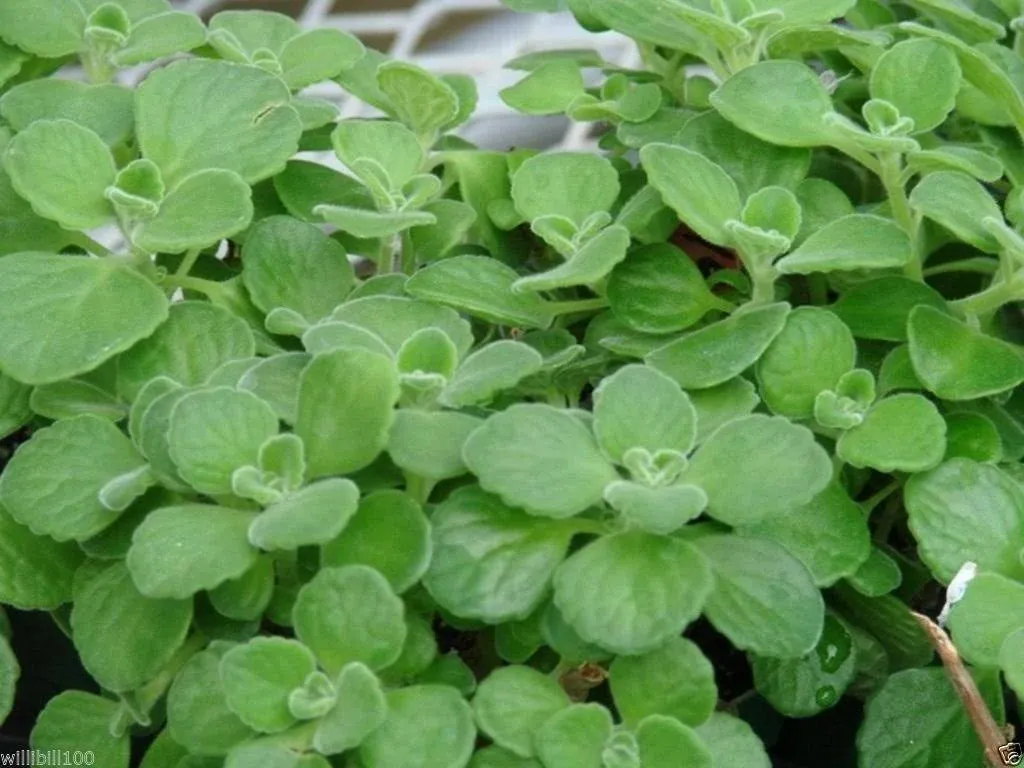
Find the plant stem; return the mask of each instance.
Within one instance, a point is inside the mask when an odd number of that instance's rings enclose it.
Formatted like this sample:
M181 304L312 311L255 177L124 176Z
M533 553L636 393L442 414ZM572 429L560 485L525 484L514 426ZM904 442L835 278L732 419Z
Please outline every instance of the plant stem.
M875 508L879 504L902 487L902 481L898 479L891 482L867 499L859 503L859 505L866 515L869 515Z
M752 303L772 303L775 299L775 289L774 289L776 274L773 268L765 270L750 271L750 275L753 285L753 290L751 298Z
M951 301L950 305L966 315L978 316L994 312L1002 306L1013 301L1024 299L1024 279L1016 279L1006 282L997 282L984 291L962 299Z
M78 233L74 233L71 239L72 243L82 248L86 251L100 256L107 257L113 255L111 251L100 243L82 232Z
M403 273L410 276L416 271L416 265L415 250L412 238L411 230L405 230L401 235L401 268Z
M813 304L821 306L828 304L828 284L825 275L821 273L813 273L808 276L807 284L810 299Z
M187 277L195 264L201 252L201 249L195 248L186 253L174 274L178 277Z
M217 282L204 279L184 276L172 275L166 275L163 281L167 285L188 290L193 290L209 296L219 295L223 293L223 288Z
M950 273L965 273L994 274L999 271L1000 265L996 260L988 257L973 257L928 267L923 270L923 275L927 277Z
M920 222L910 205L902 178L902 156L897 153L886 153L880 156L880 177L888 195L893 215L898 224L902 227L909 237L911 246L911 258L904 269L906 276L917 281L923 281L923 266L920 251Z
M406 494L415 500L421 506L426 504L434 487L435 483L432 479L409 472L405 472L406 489Z
M551 302L547 304L547 309L554 315L563 315L594 311L603 309L609 307L609 301L605 298L599 297L597 298L558 302Z

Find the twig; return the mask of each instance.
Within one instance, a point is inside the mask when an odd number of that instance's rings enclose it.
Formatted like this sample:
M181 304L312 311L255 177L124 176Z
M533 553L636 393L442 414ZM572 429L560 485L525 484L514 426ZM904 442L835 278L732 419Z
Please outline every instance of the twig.
M913 611L912 614L925 631L938 654L958 696L984 749L985 756L991 768L1005 768L1005 764L1000 755L999 748L1007 742L1007 736L996 722L981 695L975 682L967 670L949 636L933 621L928 617Z

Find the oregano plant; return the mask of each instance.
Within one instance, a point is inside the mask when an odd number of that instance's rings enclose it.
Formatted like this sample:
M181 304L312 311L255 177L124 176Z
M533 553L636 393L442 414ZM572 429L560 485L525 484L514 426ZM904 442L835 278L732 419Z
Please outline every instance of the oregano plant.
M569 12L586 31L621 33L637 45L643 66L623 70L591 50L540 50L507 63L518 78L499 95L514 112L589 124L596 151L485 150L459 136L478 102L474 79L392 60L340 29L306 29L278 12L230 9L202 19L159 0L4 0L0 5L0 632L0 749L81 753L103 768L805 768L971 768L1012 763L1024 678L1024 6L1017 0L505 0L515 12ZM346 119L307 88L328 81L377 109L378 117ZM119 72L143 63L148 73L131 89ZM100 228L120 233L115 249L101 245Z

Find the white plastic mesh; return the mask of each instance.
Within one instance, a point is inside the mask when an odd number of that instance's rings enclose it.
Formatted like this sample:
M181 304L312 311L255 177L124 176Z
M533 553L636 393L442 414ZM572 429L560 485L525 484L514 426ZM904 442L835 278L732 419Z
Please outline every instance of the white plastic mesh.
M485 147L500 148L523 146L581 149L593 146L589 124L572 124L561 118L524 118L507 107L498 96L498 91L520 79L525 73L505 70L503 64L515 57L540 50L594 48L611 64L633 68L640 62L633 42L615 33L592 34L582 29L569 13L549 14L521 14L510 11L497 0L401 0L387 3L388 10L373 10L382 4L377 0L306 0L277 10L291 10L304 28L334 27L348 31L393 57L416 63L438 74L461 73L475 77L480 93L479 107L472 121L460 130L462 136ZM341 108L343 117L371 115L374 109L348 96L332 83L311 88L309 94L335 101ZM257 7L256 3L221 0L178 0L175 4L207 18L219 9Z

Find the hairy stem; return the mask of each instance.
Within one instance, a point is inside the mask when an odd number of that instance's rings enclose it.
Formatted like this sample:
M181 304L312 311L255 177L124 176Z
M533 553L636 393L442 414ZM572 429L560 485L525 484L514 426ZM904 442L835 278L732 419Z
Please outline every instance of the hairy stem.
M910 205L902 178L902 156L896 153L886 153L880 157L880 177L887 193L894 218L907 234L911 245L911 259L904 268L906 276L914 280L923 281L923 266L920 251L920 222Z

